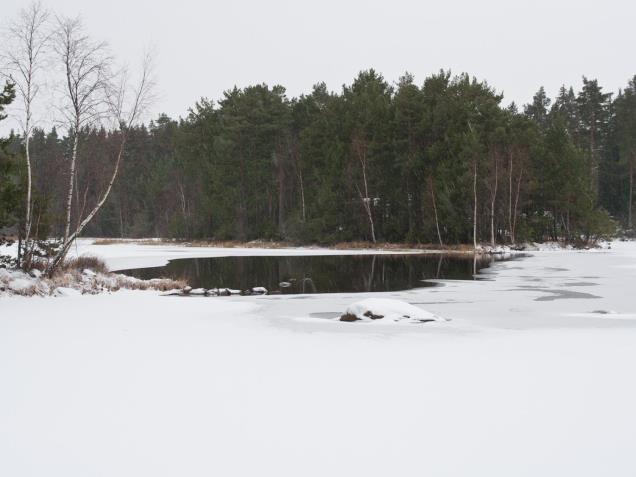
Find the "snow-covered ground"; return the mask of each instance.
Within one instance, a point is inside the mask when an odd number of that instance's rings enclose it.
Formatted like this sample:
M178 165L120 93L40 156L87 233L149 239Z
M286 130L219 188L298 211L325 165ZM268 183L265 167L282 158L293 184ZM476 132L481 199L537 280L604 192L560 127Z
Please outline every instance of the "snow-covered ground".
M419 250L383 250L366 249L342 250L314 247L280 248L273 249L233 247L229 248L170 245L159 243L130 241L108 245L93 245L94 239L79 239L69 253L70 256L85 255L97 255L105 260L111 271L162 266L167 264L170 260L184 258L246 256L286 256L311 255L315 256L334 255L402 254L407 253L423 253Z
M532 257L497 263L487 271L493 280L442 282L440 286L394 293L204 298L161 297L155 292L122 292L93 296L0 299L0 475L5 476L377 476L636 476L636 381L633 377L636 358L636 243L614 243L611 250L533 252ZM403 300L449 320L419 324L362 322L344 323L332 319L356 301L373 297ZM159 265L173 256L209 256L208 251L175 247L116 245L98 247L84 244L88 252L104 256L112 268ZM251 255L269 252L250 249Z

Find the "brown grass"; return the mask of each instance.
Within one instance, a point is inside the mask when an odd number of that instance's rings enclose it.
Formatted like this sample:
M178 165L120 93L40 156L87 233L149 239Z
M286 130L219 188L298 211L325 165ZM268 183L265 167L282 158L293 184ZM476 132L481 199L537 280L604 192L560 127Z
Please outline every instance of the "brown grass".
M108 268L103 260L97 257L88 255L84 255L74 258L66 259L59 269L58 273L61 273L75 270L81 272L86 269L92 270L93 272L107 274L108 272Z
M302 246L299 244L290 242L268 241L254 241L250 242L230 241L184 240L182 239L98 239L93 242L94 245L134 244L147 245L178 245L190 247L204 247L227 248L284 248Z
M448 245L412 243L375 243L362 241L342 242L331 244L305 244L282 241L270 241L260 240L247 242L233 241L218 241L196 240L189 241L177 239L140 239L136 240L118 239L98 239L92 242L96 245L128 244L155 245L178 245L186 247L236 248L261 248L274 249L300 247L321 247L338 250L365 250L369 249L443 251L447 253L473 253L473 246L469 244Z
M177 289L182 289L187 286L187 282L184 280L177 280L166 278L159 278L147 280L130 279L132 278L122 274L117 274L115 277L118 283L118 289L143 290L148 290L167 291Z

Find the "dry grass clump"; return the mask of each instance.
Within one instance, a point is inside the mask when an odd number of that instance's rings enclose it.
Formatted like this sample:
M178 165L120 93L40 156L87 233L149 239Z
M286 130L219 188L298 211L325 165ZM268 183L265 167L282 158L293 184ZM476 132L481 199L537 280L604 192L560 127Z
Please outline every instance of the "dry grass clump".
M177 289L182 289L188 285L184 280L176 280L165 278L160 278L147 280L143 280L121 274L94 272L86 273L91 269L84 268L83 271L76 269L71 269L59 272L49 279L48 279L51 289L60 288L71 288L79 291L83 294L95 294L103 292L113 292L124 289L131 290L148 290L167 291Z
M76 270L81 272L87 269L97 273L101 273L105 274L108 273L108 268L104 261L97 257L88 255L83 255L75 258L67 258L59 268L57 273Z
M187 282L184 280L176 280L168 278L156 278L148 280L143 280L121 274L115 274L113 276L117 284L117 289L146 290L168 291L178 289L182 289L187 286Z
M93 245L111 245L116 244L123 243L123 241L119 239L98 239L94 241L93 240Z
M113 238L102 238L93 240L92 245L105 245L128 244L138 244L151 245L155 244L159 245L164 244L171 241L164 239L135 239Z

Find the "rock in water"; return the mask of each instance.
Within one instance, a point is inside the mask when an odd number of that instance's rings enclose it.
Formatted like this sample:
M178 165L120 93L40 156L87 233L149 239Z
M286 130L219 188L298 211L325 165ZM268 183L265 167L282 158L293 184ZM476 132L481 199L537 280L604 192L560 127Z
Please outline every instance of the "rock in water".
M266 288L262 287L253 287L245 291L241 294L248 295L264 295L268 294L268 290Z
M383 322L395 322L418 323L434 321L447 321L436 315L408 303L397 300L372 298L357 302L349 306L344 314L340 317L340 321L352 322L353 321L373 321L380 320Z

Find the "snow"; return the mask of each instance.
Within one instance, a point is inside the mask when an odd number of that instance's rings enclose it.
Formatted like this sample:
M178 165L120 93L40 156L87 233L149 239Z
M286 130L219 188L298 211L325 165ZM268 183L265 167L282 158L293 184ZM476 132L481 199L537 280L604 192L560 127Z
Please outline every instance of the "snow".
M252 287L249 291L253 294L257 294L264 295L268 293L268 290L264 287L256 286L258 287Z
M409 323L417 323L435 321L443 321L440 317L408 303L398 300L375 298L370 298L354 303L347 308L345 315L355 316L358 320L376 323L396 322ZM341 317L340 321L345 321Z
M25 278L16 278L11 280L8 284L8 288L16 292L25 291L33 286L33 282Z
M81 291L68 287L56 287L53 293L53 296L58 297L64 297L79 296L81 295Z
M316 247L279 248L274 249L260 248L236 247L225 248L221 247L208 247L188 246L148 242L140 243L131 242L115 243L107 245L94 245L95 239L79 239L69 252L69 256L91 255L98 256L104 260L111 271L162 266L166 265L170 260L183 258L247 256L287 256L310 255L314 256L337 255L401 254L408 253L424 253L419 250L392 250L372 249L340 250Z
M0 297L0 475L15 476L221 476L387 476L631 476L636 475L636 382L632 376L636 353L636 303L633 293L636 276L636 242L615 242L610 250L587 252L561 250L533 252L531 257L494 264L485 275L490 280L441 282L439 286L393 293L230 297L165 297L156 292L127 291L62 298ZM399 300L451 321L380 327L334 320L355 302L375 298ZM125 246L119 259L111 248L111 262L145 262L146 250L138 261ZM181 250L167 250L170 257L179 256Z
M5 295L12 295L17 294L21 295L42 294L47 294L50 290L48 284L41 280L38 280L20 270L8 270L0 267L0 299Z

